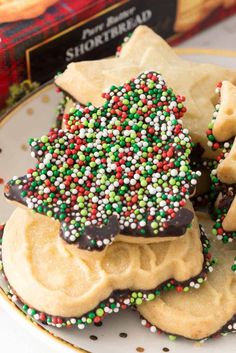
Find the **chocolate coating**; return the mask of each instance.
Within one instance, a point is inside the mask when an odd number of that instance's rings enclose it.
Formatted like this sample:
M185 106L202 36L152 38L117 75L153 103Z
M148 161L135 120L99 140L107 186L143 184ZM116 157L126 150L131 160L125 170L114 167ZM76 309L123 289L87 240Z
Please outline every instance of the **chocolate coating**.
M106 246L103 241L104 246L98 246L96 241L101 240L108 239L110 243L120 232L120 227L119 222L116 216L112 215L108 220L107 224L100 227L92 226L86 226L83 235L77 241L78 246L82 249L102 251ZM158 237L164 237L166 236L171 237L176 237L181 236L186 233L187 228L192 221L193 217L193 212L185 208L182 208L177 212L176 217L167 222L167 226L163 230L159 232ZM8 200L14 201L27 206L26 200L21 195L21 190L15 185L6 184L4 195ZM138 237L152 238L155 236L153 232L153 228L151 227L149 222L145 228L146 232L145 234L133 229L129 228L125 228L122 232L123 235ZM60 235L63 239L69 243L74 243L65 237L64 227L62 222L60 231ZM24 177L20 178L23 179Z

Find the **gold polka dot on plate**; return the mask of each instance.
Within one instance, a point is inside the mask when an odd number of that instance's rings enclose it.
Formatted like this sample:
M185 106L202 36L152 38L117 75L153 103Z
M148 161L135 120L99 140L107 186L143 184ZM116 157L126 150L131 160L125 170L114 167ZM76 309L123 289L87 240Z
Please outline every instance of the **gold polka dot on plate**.
M28 108L26 111L28 115L32 115L34 112L33 108Z
M23 144L20 146L21 150L26 151L28 150L28 148L26 144Z
M48 103L50 100L49 96L47 95L43 95L42 100L43 103Z

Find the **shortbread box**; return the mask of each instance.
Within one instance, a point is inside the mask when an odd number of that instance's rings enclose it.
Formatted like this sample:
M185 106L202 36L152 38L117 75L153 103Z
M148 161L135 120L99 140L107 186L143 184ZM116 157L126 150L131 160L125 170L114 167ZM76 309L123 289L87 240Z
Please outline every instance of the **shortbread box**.
M123 38L135 29L139 24L146 24L171 43L176 43L187 38L202 29L218 21L227 16L236 12L236 0L151 0L125 0L121 1L111 0L83 0L79 1L65 0L0 0L0 109L13 104L28 92L32 90L39 85L53 78L56 73L64 70L69 62L82 60L97 59L107 56L114 55Z

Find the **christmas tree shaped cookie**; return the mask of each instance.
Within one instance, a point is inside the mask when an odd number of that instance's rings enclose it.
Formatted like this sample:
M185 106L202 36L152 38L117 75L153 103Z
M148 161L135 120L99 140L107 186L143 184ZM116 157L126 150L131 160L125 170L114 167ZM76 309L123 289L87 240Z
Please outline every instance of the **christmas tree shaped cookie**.
M131 77L135 77L142 72L146 70L151 70L162 73L168 86L172 87L175 92L186 97L186 105L188 108L183 123L184 127L188 129L194 143L200 143L204 150L204 157L213 158L216 156L208 146L205 132L210 121L212 112L217 99L214 89L218 81L229 80L236 84L236 71L211 64L203 63L197 63L186 60L177 55L175 51L169 46L167 42L147 26L140 25L135 29L130 39L123 44L119 58L106 58L101 60L89 61L82 61L69 64L66 70L62 74L57 76L55 83L68 95L81 104L85 104L90 101L95 105L99 105L103 103L103 99L99 93L110 87L113 84L120 85Z
M187 130L183 128L181 119L186 110L183 104L184 97L177 96L168 87L160 74L153 72L145 72L121 86L113 86L102 96L106 99L104 105L98 108L90 104L85 107L77 106L66 118L66 130L54 130L39 139L30 139L32 154L38 161L36 167L28 170L24 177L14 177L7 185L5 194L8 199L18 202L39 213L53 218L61 222L61 235L68 243L77 243L81 249L101 250L119 234L131 237L139 242L143 238L148 239L179 236L184 234L193 217L193 213L184 207L197 182L198 173L191 170L189 160L192 144Z

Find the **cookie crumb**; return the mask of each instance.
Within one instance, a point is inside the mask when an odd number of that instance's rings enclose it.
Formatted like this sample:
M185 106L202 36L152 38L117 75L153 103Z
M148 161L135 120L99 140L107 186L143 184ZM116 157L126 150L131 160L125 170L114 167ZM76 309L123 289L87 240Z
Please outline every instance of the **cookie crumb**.
M146 350L142 347L137 347L136 350L138 352L144 352Z

